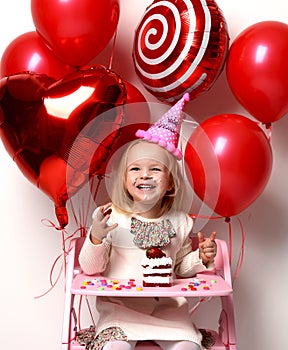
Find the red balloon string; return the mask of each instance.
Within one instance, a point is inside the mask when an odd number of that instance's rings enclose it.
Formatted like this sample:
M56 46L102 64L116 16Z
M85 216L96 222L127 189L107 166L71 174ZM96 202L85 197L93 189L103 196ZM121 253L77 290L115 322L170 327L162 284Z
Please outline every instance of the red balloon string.
M270 123L266 123L265 126L268 132L268 133L267 137L269 141L271 141L272 135L272 124Z
M49 289L45 292L40 295L34 297L34 299L37 299L43 297L53 290L54 286L55 287L59 280L63 270L63 264L62 264L59 272L55 281L56 282L53 282L52 277L53 272L57 262L61 258L62 254L55 259L55 260L50 271L50 285L51 285Z
M82 227L77 228L72 234L68 234L68 232L63 229L61 230L62 244L62 253L57 256L54 261L50 270L49 276L49 280L50 286L47 291L38 296L34 297L36 299L40 298L46 295L53 290L53 288L57 285L64 269L64 275L66 278L67 255L68 257L69 252L69 248L67 249L66 247L68 242L68 246L70 247L70 240L80 235L78 233L80 232L80 234L86 229ZM58 231L59 229L57 225L50 220L48 219L41 219L42 223L49 227L56 229ZM56 267L58 263L63 256L63 260L62 262L58 273L55 280L53 278Z
M82 330L81 321L81 317L82 305L83 295L79 295L78 312L78 314L76 314L74 307L71 311L74 321L75 326L74 330L76 334L73 338L69 338L68 344L69 343L70 344L77 339L77 333ZM88 309L90 314L91 320L93 325L90 325L89 330L95 333L96 325L93 315L89 300L88 299L86 295L86 301Z
M229 223L228 224L229 238L229 260L230 266L232 265L233 249L233 242L232 225L230 220L225 222Z
M189 216L193 219L199 218L204 219L209 219L214 220L223 219L223 217L221 216L209 216L194 214L189 214Z
M78 227L80 224L79 219L78 221L78 216L76 215L76 211L72 200L70 198L70 201L71 211L75 222Z
M53 289L57 284L62 274L63 268L64 266L64 272L66 276L66 258L68 253L65 248L65 230L62 230L62 245L63 253L59 254L54 261L50 270L49 278L50 284L50 288L45 292L38 296L34 297L36 299L40 298L46 295L53 290ZM64 263L61 264L60 269L54 282L53 279L53 274L55 269L58 262L63 255L64 259ZM58 231L58 229L54 223L49 220L45 219L48 221L50 227L55 227ZM43 219L42 222L44 221Z
M236 282L239 276L243 263L244 259L245 243L245 232L244 227L240 219L238 217L237 220L239 224L241 232L241 246L238 259L236 265L235 271L232 283ZM232 266L233 254L233 231L231 222L230 218L226 218L225 220L228 224L229 232L229 260L230 266Z
M201 303L205 302L209 302L212 298L213 297L202 297L204 298L200 298L196 304L194 306L189 312L189 313L191 317L193 313L198 309L201 304Z
M237 263L237 266L235 274L233 281L233 283L238 279L243 263L244 259L245 247L245 233L243 225L240 219L238 217L237 219L238 221L240 226L241 232L241 248L239 256Z
M70 199L71 210L76 224L79 228L78 229L80 232L80 237L85 237L87 233L88 221L88 216L90 212L91 206L95 203L100 187L101 183L105 176L99 175L98 176L94 176L91 180L91 187L93 190L93 192L92 196L88 196L88 199L84 198L79 199L79 196L77 200L81 202L79 207L78 214L76 212L72 199ZM94 182L96 178L98 181L96 187L94 192Z
M104 179L104 175L98 175L97 178L98 182L94 193L93 194L93 200L95 203L97 196L102 180ZM94 188L94 183L95 177L93 177L92 182L92 186L90 187ZM89 202L90 204L90 199Z
M259 126L266 131L266 135L269 142L271 141L272 135L272 123L265 123L259 122L258 125Z
M75 323L76 324L78 325L78 329L81 330L82 330L81 322L81 318L82 308L83 295L81 295L79 296L78 311L78 315L77 317L75 313L74 317L76 318ZM93 327L96 327L96 325L93 314L91 306L86 294L85 298L87 307L90 315L91 321L93 325Z
M46 295L55 287L59 280L64 269L64 275L66 278L66 273L67 259L69 252L69 248L67 249L66 245L70 246L70 242L72 238L79 237L85 237L87 233L87 226L89 209L92 204L92 199L89 195L88 202L88 207L89 208L85 209L85 201L83 197L79 209L78 216L72 200L70 200L71 211L76 224L79 227L70 235L65 229L61 229L62 239L62 253L57 256L52 265L49 276L50 287L47 291L40 295L35 297L35 299L40 298ZM46 218L41 220L42 223L48 227L50 227L59 231L60 227L58 226L52 221ZM98 182L95 191L93 195L93 200L95 201L102 181L105 176L97 176ZM54 272L57 264L61 258L63 256L63 260L60 269L54 282L53 278ZM94 181L94 178L91 180Z
M70 344L74 341L76 340L77 334L77 317L76 312L74 308L71 309L72 316L74 320L75 328L75 336L72 338L69 337L69 339L68 343Z
M79 299L78 312L78 328L79 330L83 329L81 327L81 316L80 318L82 306L83 295L80 295Z
M75 222L78 227L78 228L76 231L80 233L80 237L85 237L87 232L87 216L84 215L85 211L85 205L82 199L81 207L80 205L78 216L76 213L76 210L72 201L71 199L70 201L71 209ZM87 211L88 213L88 208Z
M114 33L113 38L112 50L111 51L110 59L108 68L111 70L112 68L114 56L115 51L116 41L118 31L118 27L117 27Z
M62 230L59 225L58 227L54 222L49 219L45 218L46 219L42 219L41 221L45 226L53 228L57 230Z

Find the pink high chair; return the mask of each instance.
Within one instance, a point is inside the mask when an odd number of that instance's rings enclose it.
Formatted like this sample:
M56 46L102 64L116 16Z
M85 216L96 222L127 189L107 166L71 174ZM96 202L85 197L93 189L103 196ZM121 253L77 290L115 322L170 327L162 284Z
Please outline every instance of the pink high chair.
M216 239L217 247L217 255L215 259L215 271L198 274L193 278L178 279L174 280L172 287L165 288L163 287L143 287L143 289L134 287L128 289L124 288L113 288L99 287L105 277L101 276L88 276L82 273L78 260L79 253L83 244L85 238L75 238L71 242L66 273L66 289L63 324L62 339L62 350L85 350L85 347L78 344L75 340L77 329L77 324L76 296L97 296L104 295L115 296L146 297L150 296L167 297L184 296L187 298L199 298L199 300L204 298L217 297L221 299L221 309L218 318L218 330L213 330L207 329L207 332L211 332L216 341L210 350L237 350L234 314L233 291L232 287L230 267L227 246L224 240ZM162 350L156 343L146 341L137 343L135 350ZM198 238L192 238L192 245L198 245ZM196 281L201 283L193 288L188 287ZM128 281L120 280L114 282L125 285ZM141 281L136 281L134 285L141 285Z

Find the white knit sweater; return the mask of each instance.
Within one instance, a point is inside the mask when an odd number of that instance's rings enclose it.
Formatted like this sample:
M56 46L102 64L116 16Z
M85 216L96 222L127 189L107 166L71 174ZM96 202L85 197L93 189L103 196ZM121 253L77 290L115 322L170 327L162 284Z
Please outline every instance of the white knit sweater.
M189 340L201 345L201 335L191 321L188 311L188 307L186 299L182 297L174 298L157 298L97 297L97 308L99 315L98 332L110 326L117 326L121 327L130 340L149 340L153 339L164 340ZM138 248L133 241L134 235L130 233L131 216L124 215L113 208L108 224L118 222L118 227L110 232L100 245L93 245L88 234L79 256L80 265L85 273L90 275L102 272L105 276L112 278L128 278L142 279L141 262L145 255L145 249ZM173 260L173 267L175 275L189 277L207 269L202 263L198 250L191 251L191 242L189 236L192 230L193 222L189 216L181 212L171 211L161 218L150 219L135 217L144 222L158 222L165 219L170 220L176 232L176 236L172 238L170 244L161 249ZM213 268L212 264L207 268Z

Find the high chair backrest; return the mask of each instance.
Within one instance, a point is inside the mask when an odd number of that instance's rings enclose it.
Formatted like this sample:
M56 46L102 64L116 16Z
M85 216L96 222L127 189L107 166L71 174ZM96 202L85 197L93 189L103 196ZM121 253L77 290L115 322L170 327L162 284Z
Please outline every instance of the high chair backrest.
M69 263L70 265L70 261L71 257L73 260L74 272L74 275L76 272L76 274L82 270L80 266L79 260L78 258L84 242L85 241L85 237L78 237L80 238L73 239L71 242L71 246L70 246L72 254L71 253L72 257L69 252Z

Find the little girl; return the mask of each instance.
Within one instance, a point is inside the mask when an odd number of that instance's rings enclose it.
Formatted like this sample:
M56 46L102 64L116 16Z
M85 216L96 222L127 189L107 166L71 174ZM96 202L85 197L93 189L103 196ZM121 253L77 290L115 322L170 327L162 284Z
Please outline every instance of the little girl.
M110 278L142 278L141 261L146 256L146 249L153 246L160 247L173 261L173 270L176 276L190 277L200 272L214 267L213 263L216 253L215 232L207 240L199 233L199 249L192 251L190 238L193 222L189 215L181 210L185 194L184 181L177 160L182 156L179 150L153 138L153 140L136 140L129 145L122 157L113 183L112 202L97 208L94 213L92 226L80 253L79 260L83 271L88 274L102 273ZM102 349L133 350L137 340L154 340L164 350L197 350L204 349L201 344L202 336L191 321L186 298L182 297L173 298L105 297L97 297L97 309L99 316L95 341L93 349ZM154 126L147 131L153 133ZM159 125L163 129L163 119ZM180 100L177 104L179 108Z

